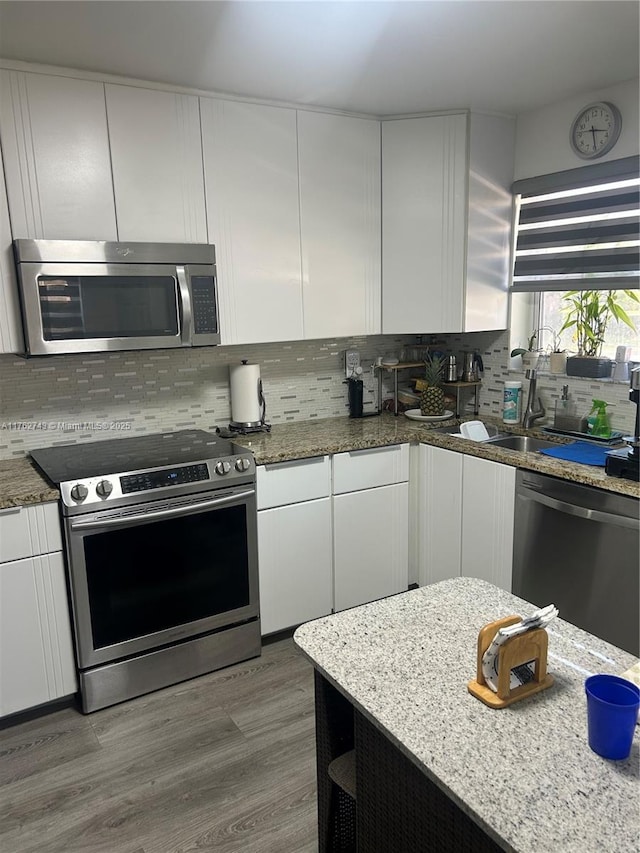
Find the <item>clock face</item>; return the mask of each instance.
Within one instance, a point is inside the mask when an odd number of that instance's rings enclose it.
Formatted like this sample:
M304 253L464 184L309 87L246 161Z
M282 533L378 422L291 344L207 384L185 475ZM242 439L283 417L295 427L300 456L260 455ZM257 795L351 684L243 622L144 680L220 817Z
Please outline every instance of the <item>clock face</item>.
M582 110L575 119L571 128L570 141L574 152L583 159L592 159L600 157L609 151L615 144L619 136L621 127L621 116L619 111L613 104L605 102L597 102L589 105Z

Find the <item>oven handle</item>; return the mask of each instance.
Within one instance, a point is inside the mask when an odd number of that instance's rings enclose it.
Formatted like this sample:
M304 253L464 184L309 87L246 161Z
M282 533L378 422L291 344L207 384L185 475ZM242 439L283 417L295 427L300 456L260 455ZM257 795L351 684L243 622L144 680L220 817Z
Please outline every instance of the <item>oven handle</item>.
M143 521L151 521L164 518L174 518L201 510L208 509L243 499L255 495L255 490L251 489L211 500L180 507L116 518L90 520L86 521L75 521L71 523L71 531L81 530L98 529L115 526L126 526Z

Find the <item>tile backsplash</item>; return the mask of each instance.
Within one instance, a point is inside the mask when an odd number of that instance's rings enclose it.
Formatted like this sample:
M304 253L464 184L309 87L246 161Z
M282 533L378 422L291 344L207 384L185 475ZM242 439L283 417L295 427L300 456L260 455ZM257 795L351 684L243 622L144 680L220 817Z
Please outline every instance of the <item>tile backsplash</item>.
M507 331L463 334L411 336L376 336L179 350L73 355L26 359L9 355L0 356L0 460L20 456L38 447L195 427L208 430L227 425L231 416L228 368L244 359L260 364L269 422L277 424L289 421L348 415L347 388L344 382L344 350L357 349L364 369L365 409L377 405L377 379L370 368L377 355L398 355L402 347L431 342L436 348L457 353L478 350L482 355L485 370L480 396L480 416L501 416L503 381L522 377L525 395L527 383L522 375L509 370L509 343ZM544 422L551 423L554 402L560 395L562 384L569 384L572 396L587 412L592 396L612 402L612 426L623 431L632 431L636 410L628 401L628 385L541 374L538 387L549 416ZM383 372L383 398L391 397L393 382L392 373ZM411 374L400 373L401 386ZM462 398L469 412L470 398Z

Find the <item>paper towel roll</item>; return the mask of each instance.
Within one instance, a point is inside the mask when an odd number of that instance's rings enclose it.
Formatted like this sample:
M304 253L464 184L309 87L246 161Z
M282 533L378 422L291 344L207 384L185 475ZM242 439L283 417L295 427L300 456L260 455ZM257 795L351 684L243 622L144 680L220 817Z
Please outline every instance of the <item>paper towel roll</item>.
M249 364L241 364L230 367L230 383L231 401L232 423L243 424L256 424L261 422L259 392L260 369L259 365Z

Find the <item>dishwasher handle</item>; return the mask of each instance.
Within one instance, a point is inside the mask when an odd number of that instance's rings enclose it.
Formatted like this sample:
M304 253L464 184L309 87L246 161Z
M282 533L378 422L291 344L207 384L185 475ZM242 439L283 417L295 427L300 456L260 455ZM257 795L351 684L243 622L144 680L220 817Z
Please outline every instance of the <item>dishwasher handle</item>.
M634 519L593 509L559 500L539 492L528 489L523 489L518 492L519 496L573 516L590 521L615 525L624 528L637 529L639 523Z

